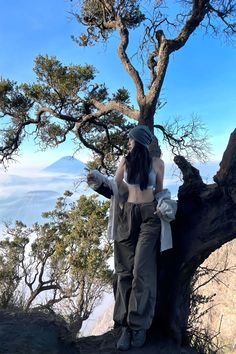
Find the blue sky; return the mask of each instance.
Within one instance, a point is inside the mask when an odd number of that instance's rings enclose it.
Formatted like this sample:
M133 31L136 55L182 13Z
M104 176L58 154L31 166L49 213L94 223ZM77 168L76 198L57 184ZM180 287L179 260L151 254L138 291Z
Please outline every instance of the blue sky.
M56 55L58 59L67 64L82 64L86 63L93 64L99 71L98 78L100 82L104 82L113 90L119 87L126 86L134 94L133 85L128 81L128 76L122 67L116 55L117 35L109 45L99 45L92 48L80 48L71 40L70 36L80 34L80 27L69 13L70 9L70 1L58 0L10 0L6 1L0 0L1 19L0 28L0 44L2 49L0 59L0 75L5 78L9 78L19 82L30 82L34 80L33 68L36 55L41 54ZM235 121L236 113L236 73L235 69L236 59L236 50L235 45L228 45L221 39L214 39L204 36L199 30L190 40L183 49L175 53L171 58L162 93L163 99L167 101L166 106L158 113L157 122L162 122L172 117L180 116L187 120L192 114L198 114L209 130L214 154L212 159L219 160L226 146L230 132L236 127ZM73 148L69 142L57 149L48 150L46 154L38 153L37 163L48 164L63 156L72 154ZM36 149L30 140L24 144L18 165L35 164L35 153ZM84 160L88 152L76 156ZM131 46L130 53L135 53L135 49ZM137 41L137 34L130 40Z

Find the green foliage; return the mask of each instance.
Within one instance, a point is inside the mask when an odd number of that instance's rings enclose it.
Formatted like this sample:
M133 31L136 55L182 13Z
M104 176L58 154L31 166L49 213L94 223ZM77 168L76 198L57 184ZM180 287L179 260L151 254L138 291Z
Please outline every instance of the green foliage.
M28 237L32 230L28 230L24 224L18 221L15 226L15 230L11 229L9 225L7 225L8 231L8 235L12 235L16 230L16 234L12 240L8 237L1 241L0 242L0 308L11 308L15 306L19 303L21 297L17 290L19 288L21 281L23 277L23 273L21 267L22 262L24 262L26 247L29 241Z
M101 39L106 41L116 28L116 24L111 25L118 17L127 28L132 29L140 25L145 19L145 15L141 12L140 7L139 1L135 0L130 0L118 1L110 0L105 2L98 0L84 0L83 1L78 13L78 9L75 14L78 21L83 24L86 24L87 28L87 32L82 34L78 37L71 36L80 46L85 46L92 45ZM111 23L108 25L109 21Z
M72 65L68 66L66 65L62 65L59 60L55 57L42 56L38 56L35 61L35 66L34 70L37 76L37 80L41 86L49 87L62 97L67 97L74 96L80 91L86 90L90 81L94 79L95 75L95 70L93 66L89 65Z
M77 319L77 325L71 324L79 330L82 322L88 318L96 305L100 301L104 291L108 289L112 282L113 274L107 263L112 253L112 245L106 240L107 216L109 203L100 201L96 196L87 197L81 196L79 200L68 205L67 198L71 196L71 192L66 191L64 196L58 199L55 209L43 214L45 221L42 225L34 224L32 228L28 228L20 222L16 222L15 227L6 226L6 237L0 244L0 277L1 281L0 292L0 306L6 308L16 301L17 293L22 286L25 291L24 309L28 309L37 305L58 312L62 311L66 318ZM43 300L39 297L40 293L45 293ZM71 307L73 303L73 311Z
M17 116L18 115L23 117L21 117L22 121L25 117L22 116L26 112L30 110L32 102L31 102L30 98L26 97L23 93L20 86L17 85L15 81L6 80L2 79L4 80L0 80L0 110L7 115ZM17 120L15 116L15 120L14 123L17 123L18 119Z
M3 161L17 152L23 138L28 135L32 135L32 129L27 128L30 126L35 126L34 134L36 135L38 143L42 149L49 147L54 147L65 141L68 133L72 132L75 126L75 122L82 113L82 104L78 94L87 90L88 86L95 76L95 69L89 65L71 65L69 66L63 65L54 57L42 56L38 56L35 61L35 65L34 70L37 76L37 83L18 85L14 82L7 80L0 80L0 109L3 129L1 130L0 149L1 157Z
M95 70L93 66L87 65L82 66L80 65L63 65L56 57L52 57L40 55L36 57L35 62L34 71L36 75L37 82L32 84L22 84L20 87L24 96L29 98L33 104L39 104L43 106L46 105L58 112L69 107L73 103L73 99L76 99L78 94L87 90L90 83L95 77Z
M111 248L109 244L105 244L101 247L101 241L104 237L104 235L107 225L107 218L108 202L102 202L98 201L96 196L87 197L81 196L79 200L71 206L69 212L66 208L65 197L59 198L55 211L45 213L42 215L52 222L44 224L42 233L44 242L46 233L53 236L55 243L55 252L53 256L53 267L59 263L65 261L61 258L67 256L65 267L69 264L71 273L78 275L78 271L85 270L87 277L97 277L109 281L111 273L106 265L106 261L111 254ZM41 247L36 248L41 250ZM37 245L38 247L38 238ZM105 273L106 277L104 278Z
M124 88L120 89L110 98L106 85L94 83L96 71L92 65L63 65L56 57L52 57L39 55L35 60L34 71L36 75L36 82L31 84L25 83L19 85L15 82L8 80L0 79L0 109L2 125L0 140L0 159L4 162L17 153L24 138L34 135L36 144L43 150L49 147L55 147L62 143L68 138L79 137L82 144L93 151L96 158L101 159L99 164L104 167L114 154L113 163L121 155L127 132L130 126L122 114L112 111L96 118L96 109L91 102L93 100L105 104L109 103L112 99L117 102L129 104L129 92ZM82 116L92 116L91 120L82 122ZM76 149L80 148L81 144L76 143Z
M118 89L116 93L113 94L113 98L115 101L122 102L129 104L130 102L129 92L124 88L120 89Z

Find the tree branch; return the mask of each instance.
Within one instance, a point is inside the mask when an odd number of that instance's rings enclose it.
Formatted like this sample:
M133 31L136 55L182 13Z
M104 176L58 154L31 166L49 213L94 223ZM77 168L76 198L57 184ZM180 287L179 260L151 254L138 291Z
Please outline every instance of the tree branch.
M199 170L194 167L182 156L175 156L174 159L174 161L181 171L183 175L183 177L184 183L189 184L193 183L194 182L200 183L203 187L205 185L203 182L199 172Z
M209 0L194 0L192 8L191 15L187 21L179 34L176 38L172 40L168 40L169 53L178 50L183 47L191 35L201 23L203 20L205 16L209 11Z
M227 185L236 188L236 167L235 169L236 163L236 129L231 133L230 138L227 147L223 155L223 156L222 160L220 164L220 168L216 175L214 176L214 180L218 185L222 186Z
M169 52L168 43L165 36L163 30L156 31L156 37L158 41L158 49L156 55L158 58L157 64L153 59L154 57L154 51L149 60L148 65L151 70L152 79L153 79L146 97L145 107L142 107L141 116L143 116L144 120L142 123L145 123L145 119L150 121L149 117L154 115L157 107L157 103L159 98L162 86L165 76L169 61ZM151 126L149 122L149 127L153 130L153 122ZM151 65L150 60L153 60ZM155 73L154 70L154 65L155 67Z
M97 112L93 112L83 116L78 120L77 121L76 126L77 130L78 130L85 125L85 123L93 122L94 120L103 116L113 111L116 111L122 114L124 114L133 119L138 120L139 116L139 111L133 109L125 105L120 102L112 100L105 104L104 104L100 102L95 99L89 99L86 103L86 105L91 106L93 106L99 110Z
M42 115L46 113L48 113L53 116L60 119L65 121L70 122L76 123L78 120L78 119L73 117L70 115L66 115L57 113L56 111L50 108L46 107L40 107L37 113L37 120L33 121L36 124L40 123L42 118Z
M120 17L118 17L117 24L117 29L120 33L121 41L118 49L118 53L122 63L124 67L132 79L135 85L137 93L137 98L139 105L143 105L145 99L143 83L138 72L134 67L131 62L126 52L129 42L129 33L128 29L124 26Z
M233 16L231 15L235 14L236 10L236 6L235 2L229 0L225 2L222 2L222 9L216 9L213 5L209 3L209 9L210 13L215 13L217 16L223 23L226 27L224 31L225 32L231 31L230 33L231 35L236 33L236 25L235 21L231 23L227 20L227 18L231 18L232 20ZM210 23L211 27L215 30L215 26Z

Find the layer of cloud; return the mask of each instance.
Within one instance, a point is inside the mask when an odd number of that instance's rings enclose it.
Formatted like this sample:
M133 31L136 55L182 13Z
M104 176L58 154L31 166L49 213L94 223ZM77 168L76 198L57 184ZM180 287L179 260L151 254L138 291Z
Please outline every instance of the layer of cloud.
M41 222L43 220L41 216L42 212L51 210L54 208L57 198L63 195L65 190L75 191L75 185L78 179L85 180L85 176L82 170L78 171L78 173L58 173L33 170L21 170L15 171L15 174L1 172L0 189L0 223L21 220L28 225L30 225L37 221ZM89 193L86 183L80 183L78 190L76 195Z
M36 221L40 222L43 220L41 216L42 212L52 210L58 197L62 196L65 190L75 191L76 182L78 186L76 195L77 199L81 194L91 194L92 192L83 181L85 181L85 171L80 170L80 175L76 173L72 174L66 173L47 173L44 171L38 171L34 169L33 171L26 170L13 174L2 173L0 183L0 223L4 221L10 221L21 220L29 226ZM166 163L164 185L165 188L169 188L173 198L177 197L178 188L182 184L180 171L176 168L174 164ZM205 164L196 164L195 167L199 169L204 182L209 183L213 182L213 177L219 168L219 161ZM82 182L78 184L79 179Z

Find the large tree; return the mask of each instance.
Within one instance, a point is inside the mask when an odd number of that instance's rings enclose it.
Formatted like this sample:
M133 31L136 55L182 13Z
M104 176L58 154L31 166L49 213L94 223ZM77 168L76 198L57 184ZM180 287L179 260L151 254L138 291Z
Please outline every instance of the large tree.
M119 41L117 49L118 55L136 90L136 103L131 102L129 93L125 88L121 88L114 93L109 93L107 86L96 83L95 70L91 65L63 66L57 58L38 56L35 63L36 83L30 84L20 84L2 79L0 86L0 101L1 117L3 124L1 130L1 160L4 164L17 153L24 138L28 135L33 135L43 148L55 146L64 142L72 132L81 144L95 152L95 165L99 164L110 172L114 171L114 160L122 154L125 139L128 129L137 123L148 125L152 131L156 128L162 132L172 151L176 155L175 162L182 172L184 182L178 193L178 210L176 220L173 224L174 238L174 254L169 259L168 254L162 258L163 274L159 275L162 286L159 297L156 326L165 323L167 333L180 345L186 335L188 312L189 286L191 278L199 264L215 249L235 237L236 230L235 205L236 159L235 154L236 132L232 133L228 147L222 160L220 169L215 178L215 184L209 185L204 184L198 172L179 154L205 159L206 147L205 135L198 134L201 129L201 122L195 118L184 127L177 122L160 126L156 112L164 105L160 98L161 91L171 55L185 46L189 39L196 30L202 29L209 34L234 37L236 29L236 3L232 0L204 0L173 2L168 9L164 1L146 2L147 12L141 1L131 0L86 0L74 3L73 14L86 31L74 39L79 45L86 46L92 45L99 41L109 41L113 34L118 34ZM139 67L135 67L129 53L129 37L134 31L138 31L143 40L136 45L141 54L143 68L150 74L149 84L146 89ZM152 152L158 154L157 146L153 146ZM170 282L166 281L168 273Z

